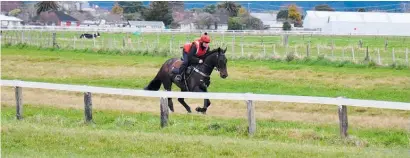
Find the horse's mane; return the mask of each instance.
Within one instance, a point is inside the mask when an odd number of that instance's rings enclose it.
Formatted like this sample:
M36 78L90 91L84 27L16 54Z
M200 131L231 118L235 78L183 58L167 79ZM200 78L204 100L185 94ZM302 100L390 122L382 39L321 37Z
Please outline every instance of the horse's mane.
M218 53L218 49L221 50L223 49L219 47L217 48L206 52L204 56L206 57L204 58L206 58L211 55L217 53Z

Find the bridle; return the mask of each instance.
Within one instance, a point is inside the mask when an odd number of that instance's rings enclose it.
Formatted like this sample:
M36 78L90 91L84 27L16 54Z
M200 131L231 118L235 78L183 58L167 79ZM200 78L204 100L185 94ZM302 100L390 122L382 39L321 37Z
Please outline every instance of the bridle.
M224 54L218 52L217 56L216 54L217 61L217 65L215 66L215 70L218 71L220 70L220 65L219 58L220 56L224 56ZM205 77L209 77L209 74L206 74L201 71L198 69L194 67L194 71ZM214 68L205 63L203 63L203 65L211 69Z
M217 65L215 66L215 70L218 71L220 70L220 65L219 58L220 56L224 56L224 54L218 52L217 56L216 54L217 61ZM205 63L203 63L205 66L211 69L214 68L210 66Z

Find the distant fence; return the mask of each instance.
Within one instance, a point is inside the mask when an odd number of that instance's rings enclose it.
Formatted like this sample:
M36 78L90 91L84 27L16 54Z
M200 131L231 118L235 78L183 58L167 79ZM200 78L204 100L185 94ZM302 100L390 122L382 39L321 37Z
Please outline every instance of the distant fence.
M294 30L288 31L283 31L281 28L269 30L202 30L170 29L149 29L143 28L121 27L102 27L94 26L90 27L68 26L11 26L9 27L3 27L2 30L26 30L49 31L74 31L79 32L83 31L92 32L120 32L124 33L129 32L127 33L138 32L149 32L154 33L158 32L165 33L188 33L203 32L222 33L229 34L236 33L259 34L324 34L323 32L316 30L308 30L297 28L292 29Z
M285 34L292 35L319 35L330 36L328 35L337 36L343 35L346 36L399 36L397 35L383 34L377 33L373 33L361 32L357 31L350 33L324 32L319 29L294 28L289 31L285 31L280 28L271 29L267 30L216 30L184 29L158 29L144 28L122 27L108 27L92 26L88 27L80 26L42 26L25 25L21 26L14 26L2 27L2 30L26 30L49 31L75 31L79 32L84 31L91 32L89 31L110 32L120 32L124 33L141 32L149 32L154 33L158 32L165 33L190 33L209 32L213 33L234 34L250 34L254 35L265 34L276 34L281 35ZM410 34L404 32L401 36L409 37Z
M273 59L289 60L306 58L321 57L336 61L350 61L356 63L364 61L367 62L372 61L380 65L405 65L410 66L409 61L409 53L410 39L404 38L382 38L374 37L363 40L360 38L350 40L350 36L341 38L327 37L320 38L308 35L293 36L291 35L277 35L279 34L265 35L227 34L220 34L212 35L212 43L211 47L228 47L228 55L232 58ZM195 33L163 34L159 32L151 33L131 34L101 33L101 37L90 39L80 39L81 32L53 31L45 31L21 30L17 31L7 30L2 32L1 39L3 44L8 44L12 45L23 44L46 48L83 49L89 49L106 51L109 50L120 51L125 54L128 52L148 52L154 55L180 56L181 51L180 47L185 43L191 41L200 35Z
M110 88L86 86L61 84L57 84L36 82L32 82L13 80L1 80L1 86L10 86L15 87L16 107L16 115L17 119L23 119L23 108L22 87L31 88L36 88L54 90L72 91L77 92L84 92L84 104L85 122L92 122L92 102L91 93L109 94L116 95L122 95L160 98L160 105L161 113L160 111L161 127L164 127L168 125L168 117L169 113L168 104L168 98L182 98L205 99L237 100L245 100L247 105L248 129L249 135L253 135L256 131L256 127L255 110L253 101L269 101L282 102L303 103L322 104L339 105L338 111L341 137L343 138L347 137L348 122L347 115L347 106L367 107L403 110L410 110L410 103L399 102L381 101L369 100L349 99L341 97L336 98L324 97L301 96L279 95L258 94L244 93L220 93L186 92L153 91L125 89Z

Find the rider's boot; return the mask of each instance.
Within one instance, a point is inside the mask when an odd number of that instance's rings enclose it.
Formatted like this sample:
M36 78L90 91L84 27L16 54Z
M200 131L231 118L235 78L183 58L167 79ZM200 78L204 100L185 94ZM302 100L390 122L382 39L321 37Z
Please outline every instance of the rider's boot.
M179 72L178 73L175 77L175 79L178 83L179 82L182 80L182 74L183 74L185 70L185 66L186 67L183 63L179 69Z

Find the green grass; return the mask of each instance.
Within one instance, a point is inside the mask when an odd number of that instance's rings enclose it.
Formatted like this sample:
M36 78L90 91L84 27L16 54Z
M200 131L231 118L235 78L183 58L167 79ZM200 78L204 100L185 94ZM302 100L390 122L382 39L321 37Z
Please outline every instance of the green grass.
M243 119L224 119L216 117L197 115L184 115L170 114L170 126L163 129L159 128L159 115L149 113L133 113L122 111L105 111L95 110L93 114L95 124L87 125L83 123L83 111L74 109L63 109L25 105L24 110L24 119L20 121L15 120L15 108L3 105L1 117L2 129L2 156L9 157L54 157L69 156L82 157L86 156L101 157L123 156L178 157L188 157L197 156L204 157L217 156L240 157L259 157L263 156L288 157L402 157L408 156L409 140L409 134L406 130L359 128L349 126L350 139L344 140L339 139L338 124L326 125L321 125L305 123L287 122L272 120L257 120L257 133L252 137L247 137L247 121Z
M365 86L367 82L371 82L374 80L383 80L387 77L399 78L404 81L409 79L410 75L408 68L400 69L382 68L351 64L340 65L336 63L312 60L287 62L270 60L268 61L230 60L228 64L228 71L238 73L244 73L249 75L248 77L234 76L230 78L223 80L215 73L212 74L212 80L209 91L214 92L246 92L276 94L303 95L314 96L323 96L332 97L345 96L349 98L384 100L410 102L410 84L405 82L399 83L382 81L387 83L375 83L371 86ZM49 51L49 50L8 47L9 48L2 48L2 79L16 79L56 83L79 84L85 84L89 85L140 89L147 85L149 81L153 78L157 70L147 77L136 76L134 77L124 77L120 76L110 77L87 78L74 75L69 77L62 78L58 76L50 76L46 77L40 73L34 77L27 77L27 74L19 74L13 65L4 65L3 62L16 61L30 65L38 63L60 63L67 66L76 65L104 67L119 66L134 67L159 68L168 57L157 57L137 55L124 55L98 54L89 52L57 51ZM306 77L300 76L294 79L284 76L277 76L261 78L259 75L273 73L278 70L293 72L309 72ZM349 77L358 80L347 83L337 83L330 81L325 82L321 81L327 77L333 77L338 76L337 80ZM363 85L353 86L346 86L346 84L356 84L355 82L362 82ZM69 67L60 66L54 71L61 71ZM30 73L37 74L36 70Z

